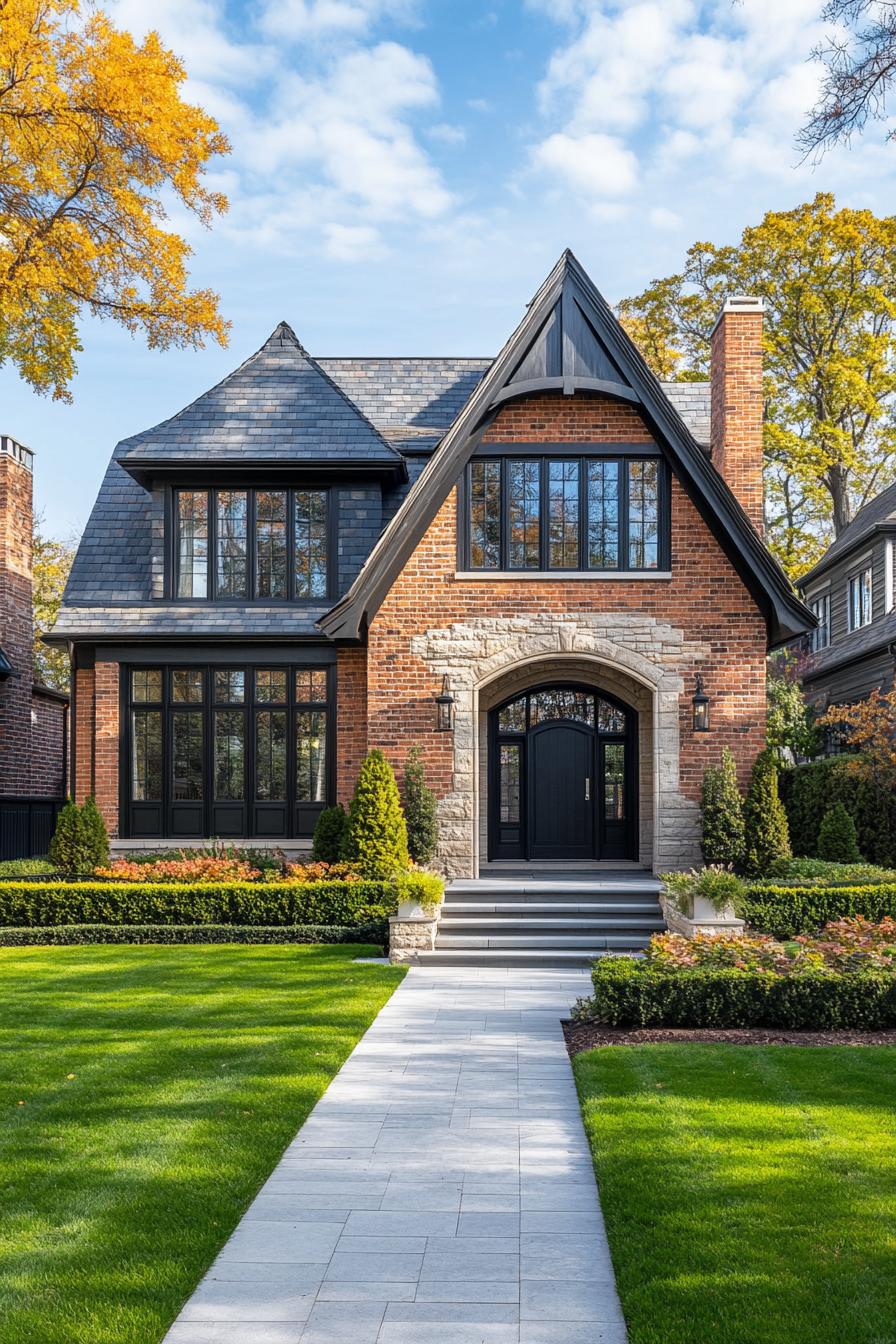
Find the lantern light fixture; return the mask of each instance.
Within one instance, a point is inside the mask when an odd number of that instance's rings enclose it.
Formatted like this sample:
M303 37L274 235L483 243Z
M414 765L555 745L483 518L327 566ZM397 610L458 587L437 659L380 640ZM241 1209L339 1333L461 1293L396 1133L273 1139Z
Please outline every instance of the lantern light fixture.
M435 697L436 711L436 725L437 731L444 732L452 731L454 726L455 699L451 691L448 675L444 674L441 693Z
M692 699L693 713L693 732L708 732L710 728L710 716L709 712L710 700L704 689L703 677L699 672L696 676L696 686L695 693Z

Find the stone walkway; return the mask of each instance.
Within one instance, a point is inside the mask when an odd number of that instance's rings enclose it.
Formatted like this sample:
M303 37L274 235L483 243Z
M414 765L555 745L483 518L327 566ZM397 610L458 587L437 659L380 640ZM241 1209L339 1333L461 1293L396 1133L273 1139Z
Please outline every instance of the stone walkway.
M408 975L331 1084L169 1333L165 1344L624 1344L626 1340L589 1154L559 1020L589 987L586 972L415 967Z

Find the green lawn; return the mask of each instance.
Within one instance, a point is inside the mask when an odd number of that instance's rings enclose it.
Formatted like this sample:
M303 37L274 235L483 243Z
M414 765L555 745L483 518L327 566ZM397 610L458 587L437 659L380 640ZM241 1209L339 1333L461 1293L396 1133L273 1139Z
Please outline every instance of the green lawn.
M594 1159L631 1344L894 1344L896 1340L896 1048L692 1046L678 1044L602 1048L577 1055L575 1070Z
M288 1141L403 975L399 969L351 965L358 947L230 946L206 947L94 947L0 950L0 1339L3 1344L156 1344Z

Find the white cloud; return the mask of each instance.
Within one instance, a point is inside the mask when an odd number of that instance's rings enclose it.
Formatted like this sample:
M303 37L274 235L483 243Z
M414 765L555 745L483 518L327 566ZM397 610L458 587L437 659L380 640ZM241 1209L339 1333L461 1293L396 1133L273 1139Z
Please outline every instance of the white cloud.
M637 181L637 158L618 138L597 133L588 134L576 137L561 131L548 137L534 148L532 157L534 166L553 175L584 197L596 197L625 195L633 189Z
M412 0L268 0L261 12L260 25L262 30L273 37L292 41L337 34L350 36L364 34L377 22L385 18L411 21L416 7Z
M673 211L663 206L652 208L649 215L649 220L654 229L673 231L678 230L683 222L681 216Z
M451 145L463 144L466 140L466 132L463 127L447 123L440 123L428 128L427 135L432 139Z
M220 6L212 0L154 0L148 5L145 0L115 0L109 12L116 25L127 30L140 40L151 30L158 31L163 41L185 64L189 77L190 96L195 96L195 81L212 86L235 84L242 88L253 86L270 74L277 64L277 52L265 43L252 41L245 33L229 32Z
M350 262L359 262L380 259L387 253L380 232L372 226L332 223L326 226L325 233L326 238L325 247L326 254L336 260Z

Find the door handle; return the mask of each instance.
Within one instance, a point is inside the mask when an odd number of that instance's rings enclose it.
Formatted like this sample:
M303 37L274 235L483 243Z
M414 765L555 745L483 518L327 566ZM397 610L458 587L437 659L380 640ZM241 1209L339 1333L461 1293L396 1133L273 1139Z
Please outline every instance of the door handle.
M585 777L585 800L590 802L590 798L591 782L590 777Z

